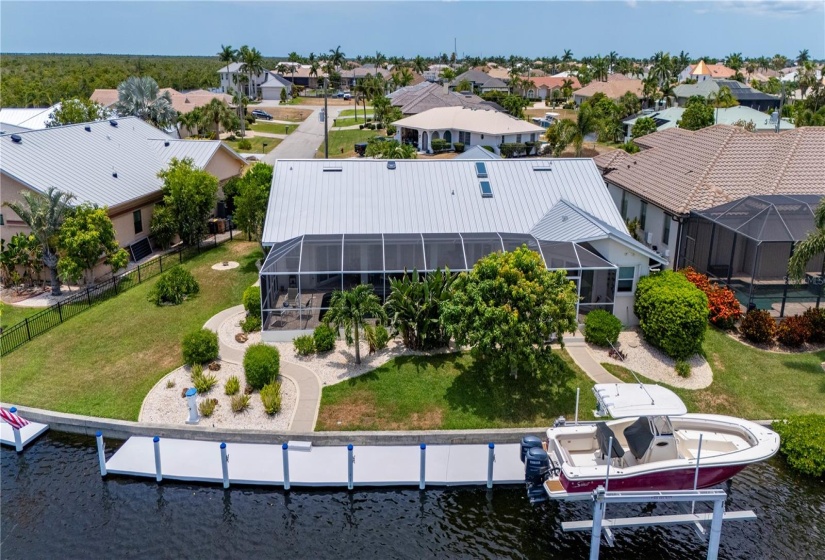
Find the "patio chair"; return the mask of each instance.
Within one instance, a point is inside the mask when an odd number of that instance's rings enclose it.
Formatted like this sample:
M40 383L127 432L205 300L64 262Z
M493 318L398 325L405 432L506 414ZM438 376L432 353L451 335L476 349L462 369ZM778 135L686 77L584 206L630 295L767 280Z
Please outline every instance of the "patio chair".
M289 306L297 307L298 288L289 288L287 292L287 296L286 297L285 302L287 302Z

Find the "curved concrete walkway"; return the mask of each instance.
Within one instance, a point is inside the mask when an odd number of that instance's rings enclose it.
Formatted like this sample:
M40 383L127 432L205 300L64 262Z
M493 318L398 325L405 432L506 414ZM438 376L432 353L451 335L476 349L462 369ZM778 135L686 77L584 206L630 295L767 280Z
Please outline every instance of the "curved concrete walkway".
M280 373L294 382L298 391L298 399L289 430L295 432L312 432L316 423L320 404L321 386L318 377L309 369L301 365L281 360ZM238 305L222 311L211 318L205 323L204 327L218 333L222 323L231 317L244 311L243 305ZM239 364L243 363L244 351L226 345L219 337L219 355L221 360Z
M582 341L572 341L566 342L565 347L568 353L573 360L594 382L606 384L619 383L624 383L605 369L591 354L586 344Z

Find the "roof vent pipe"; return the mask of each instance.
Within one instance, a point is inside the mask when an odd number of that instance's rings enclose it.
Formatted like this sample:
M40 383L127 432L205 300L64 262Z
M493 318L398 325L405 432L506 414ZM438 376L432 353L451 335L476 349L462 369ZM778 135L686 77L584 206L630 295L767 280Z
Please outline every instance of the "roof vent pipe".
M167 147L171 144L170 143L167 139L167 141L164 141L164 146Z
M396 169L396 162L391 160L387 162L387 169L392 170Z
M91 127L90 125L86 125L85 127L84 125L84 130L88 132L91 132Z
M119 177L118 176L117 172L115 171L112 172L112 177L115 178Z
M113 119L109 121L109 122L112 127L116 127L118 126L118 122L115 120Z
M21 143L22 141L22 137L16 134L12 134L10 138L11 138L12 142L17 143Z

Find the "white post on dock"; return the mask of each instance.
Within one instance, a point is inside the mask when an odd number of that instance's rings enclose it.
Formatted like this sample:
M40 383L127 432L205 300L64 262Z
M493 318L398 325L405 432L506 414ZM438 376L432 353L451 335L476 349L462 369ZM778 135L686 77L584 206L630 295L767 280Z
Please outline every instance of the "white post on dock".
M160 451L160 447L159 443L160 439L159 436L154 436L153 441L154 447L154 451L156 474L156 481L161 483L162 479L161 460Z
M419 489L424 491L426 483L425 481L426 463L426 444L421 442L420 447L420 476Z
M13 426L12 427L13 434L15 445L15 450L19 453L23 451L23 446L21 434L19 429ZM13 406L8 410L13 414L17 414L17 409Z
M591 535L590 560L598 560L599 556L599 551L601 539L602 523L604 512L604 507L605 503L603 499L606 492L605 487L599 486L593 493L593 500L594 504L593 515L593 521Z
M724 516L724 500L716 500L714 503L713 515L711 523L707 559L710 560L717 560L721 536L723 518Z
M495 445L492 441L488 445L488 458L487 481L487 487L488 489L493 487L493 468L495 457L494 449Z
M105 454L105 449L103 437L101 430L96 432L96 437L98 454L100 471L102 477L105 477L107 474Z
M225 442L220 443L221 463L222 471L223 485L224 489L229 488L228 461L227 447Z
M288 449L288 443L283 443L282 446L283 470L283 474L284 490L290 490L289 460Z
M700 433L697 453L694 480L694 484L693 489L697 490L698 483L699 471L701 452L703 440L703 434ZM691 507L691 513L694 513L695 507L695 502L692 502Z
M189 416L186 421L186 424L190 424L190 425L199 423L199 415L197 401L197 389L193 388L189 388L185 394L187 401L189 412Z
M353 445L349 443L347 447L348 453L348 489L351 490L353 489L353 468L354 462Z
M574 425L578 425L579 406L580 396L580 389L581 388L577 387L576 395L575 414Z

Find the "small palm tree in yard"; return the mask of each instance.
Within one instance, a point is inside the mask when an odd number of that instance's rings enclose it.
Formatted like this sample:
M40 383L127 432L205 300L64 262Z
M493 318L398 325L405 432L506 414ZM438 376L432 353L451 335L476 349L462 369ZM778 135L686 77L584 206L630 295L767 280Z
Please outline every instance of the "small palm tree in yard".
M63 192L51 186L45 196L31 191L21 192L23 202L7 202L3 205L11 208L30 229L42 247L42 259L45 266L50 270L52 295L56 296L61 294L57 268L58 261L57 246L58 233L70 210L69 203L75 198L72 194Z
M139 77L132 76L118 85L118 100L115 107L118 114L124 116L128 115L136 116L142 120L147 121L162 129L166 128L175 122L178 112L173 108L171 96L167 90L161 95L157 82L149 76Z
M365 321L368 317L385 318L385 313L379 299L375 294L371 285L367 284L361 284L350 290L334 292L330 302L330 308L325 317L325 321L334 325L339 329L343 327L348 341L352 339L355 346L355 364L361 364L359 342L360 334L364 327Z
M789 262L789 275L793 281L799 282L804 278L807 264L816 257L825 253L825 198L822 198L819 203L815 211L814 222L815 229L809 233L806 239L796 245L793 255Z

